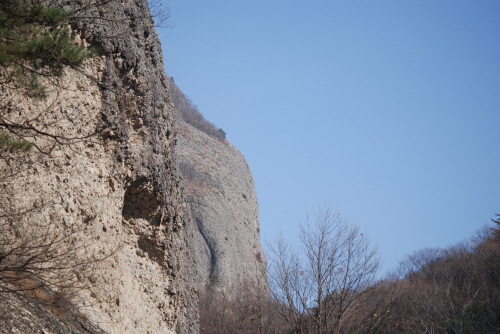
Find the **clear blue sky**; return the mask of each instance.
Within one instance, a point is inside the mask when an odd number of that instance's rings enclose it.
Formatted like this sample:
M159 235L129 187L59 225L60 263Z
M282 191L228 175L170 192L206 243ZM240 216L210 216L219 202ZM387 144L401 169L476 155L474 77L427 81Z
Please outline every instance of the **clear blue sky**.
M255 180L260 208L262 241L272 240L280 228L291 236L295 235L308 207L313 208L324 202L329 202L344 215L367 231L373 243L377 244L386 269L393 268L403 256L423 247L447 246L466 238L500 212L500 1L421 0L367 1L285 1L267 0L239 1L169 0L173 28L159 29L167 73L194 102L207 119L227 132L227 137L246 157Z

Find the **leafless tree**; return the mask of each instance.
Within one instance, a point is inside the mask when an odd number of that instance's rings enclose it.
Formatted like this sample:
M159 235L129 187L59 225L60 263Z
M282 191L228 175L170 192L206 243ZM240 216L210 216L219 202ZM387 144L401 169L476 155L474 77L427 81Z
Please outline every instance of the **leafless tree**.
M281 237L271 247L269 277L272 293L276 299L286 306L282 315L293 327L297 333L344 333L351 319L362 309L365 296L369 291L379 267L379 260L376 250L356 225L350 223L338 213L333 211L330 206L326 205L319 208L312 217L308 215L306 222L300 229L300 248L293 247Z
M400 319L403 326L390 333L399 333L402 327L408 333L454 333L458 334L473 333L498 333L500 304L498 300L500 296L500 285L498 280L500 251L498 242L492 233L485 233L484 229L471 239L453 246L441 249L432 249L426 248L409 255L401 262L399 271L400 279L397 284L404 288L404 299L400 302L401 308L407 310Z

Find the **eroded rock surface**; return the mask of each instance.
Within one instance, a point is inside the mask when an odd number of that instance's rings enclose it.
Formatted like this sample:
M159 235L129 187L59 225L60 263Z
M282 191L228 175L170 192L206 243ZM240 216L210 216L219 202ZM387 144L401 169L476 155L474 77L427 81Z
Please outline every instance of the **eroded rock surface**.
M33 226L33 230L26 229L24 233L36 233L35 226L50 226L59 231L72 231L76 244L81 246L81 256L92 253L102 257L88 269L78 274L78 279L89 287L80 291L75 301L81 306L82 316L106 333L196 333L198 329L197 296L194 287L194 264L192 242L195 232L183 194L180 176L174 154L174 110L169 98L167 79L164 71L159 41L145 0L106 1L79 15L90 19L82 19L72 27L84 43L96 47L102 56L90 60L81 70L68 69L59 86L48 86L51 97L44 103L19 98L8 116L13 120L22 123L28 120L50 133L85 139L70 141L54 146L50 154L34 154L28 163L8 180L2 179L2 191L15 194L13 202L22 205L42 203L22 217L27 226ZM52 138L40 136L33 140L41 147L50 147ZM1 98L16 99L16 93L3 89ZM40 329L27 326L23 333L41 333Z
M0 304L0 333L5 334L27 334L31 333L56 334L106 334L98 326L87 319L79 316L79 314L73 314L69 311L62 313L56 315L37 301L18 294L7 294L2 296Z

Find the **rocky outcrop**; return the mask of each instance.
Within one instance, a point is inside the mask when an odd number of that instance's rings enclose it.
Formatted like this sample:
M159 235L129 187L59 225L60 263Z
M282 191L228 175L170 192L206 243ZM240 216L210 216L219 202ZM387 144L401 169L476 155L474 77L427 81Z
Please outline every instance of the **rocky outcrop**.
M178 121L178 149L179 161L186 185L186 193L191 211L198 228L196 235L196 266L198 270L198 281L202 287L228 291L239 284L258 284L260 288L267 289L265 276L266 261L260 242L258 206L253 178L245 158L235 147L225 140L217 139L182 121Z
M159 41L155 31L146 0L96 1L84 0L72 27L78 42L95 48L100 54L78 68L66 66L63 77L56 79L42 79L49 92L47 101L37 100L10 88L5 72L1 72L0 110L4 118L17 125L15 130L37 146L33 153L0 153L0 229L4 239L0 238L0 249L13 264L25 255L9 252L8 247L25 247L43 261L35 274L21 279L7 270L4 258L1 266L0 293L0 332L39 333L198 333L198 288L210 287L216 290L227 290L237 284L254 282L266 289L265 278L266 261L259 239L258 207L252 175L242 154L224 139L224 132L213 128L210 135L191 126L181 118L176 123L174 106L171 100L169 79L164 72ZM28 286L29 292L9 293L7 283L15 290Z
M16 218L16 223L26 227L16 232L22 237L38 233L43 227L70 237L78 255L75 259L100 259L87 265L85 271L75 272L81 287L73 301L80 306L82 316L106 333L194 333L198 331L197 300L193 279L194 273L193 243L195 232L185 200L174 154L174 110L169 98L168 79L164 72L159 41L153 26L146 0L103 1L78 14L82 17L72 26L82 43L96 47L102 55L90 61L81 69L66 69L66 74L57 85L47 82L50 93L48 101L42 102L16 96L16 92L3 88L1 101L10 100L12 108L3 110L11 120L20 124L32 124L57 137L36 134L32 139L40 148L48 148L51 152L30 154L8 180L2 176L0 187L3 193L13 194L9 202L30 209L16 208L17 212L23 212L22 218ZM0 168L12 170L17 160L1 160ZM22 333L37 333L44 328L36 328ZM56 136L73 139L63 140Z

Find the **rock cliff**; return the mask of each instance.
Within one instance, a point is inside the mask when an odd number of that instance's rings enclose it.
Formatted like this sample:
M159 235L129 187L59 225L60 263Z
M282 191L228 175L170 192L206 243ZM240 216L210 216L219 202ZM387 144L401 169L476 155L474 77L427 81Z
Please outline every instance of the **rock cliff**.
M258 282L266 290L265 275L266 260L259 239L258 207L253 179L243 155L224 139L224 132L213 128L195 128L175 111L171 95L181 92L165 74L159 42L146 0L95 1L83 0L71 27L78 44L95 47L100 54L78 67L65 67L63 77L42 79L47 88L49 98L41 100L22 94L11 85L6 70L0 67L0 140L5 133L31 141L37 149L29 153L13 153L0 147L0 327L0 333L198 333L198 289L207 287L223 291L239 283ZM36 258L38 265L22 268L22 262ZM63 6L74 2L52 1ZM21 263L18 273L11 270ZM17 288L25 292L12 293ZM28 275L20 274L27 268Z
M177 129L178 133L177 145L178 159L186 185L186 193L193 218L198 228L195 234L196 265L198 273L198 281L202 289L206 287L216 290L229 290L239 284L256 284L266 291L266 260L260 241L258 206L253 178L244 156L226 140L222 130L218 130L203 118L193 103L180 92L178 87L172 82L173 99L178 113Z
M0 162L2 177L0 181L2 208L0 223L5 237L10 233L15 237L13 243L21 241L32 250L49 235L61 236L51 240L64 247L60 250L48 247L56 255L42 266L63 270L53 263L59 261L68 265L65 279L70 280L74 274L76 291L70 301L79 305L81 332L96 332L83 325L88 321L107 333L194 333L198 331L197 296L194 286L193 240L195 231L183 193L174 153L174 110L168 93L168 81L163 68L160 46L146 0L92 1L80 11L72 27L81 44L94 46L101 55L89 61L81 68L65 68L65 75L57 81L45 81L50 95L46 101L35 100L10 89L3 79L0 99L2 116L14 124L22 124L23 136L33 142L41 149L25 155L2 155ZM30 333L51 332L50 321L42 312L33 315L37 308L26 307L24 311L9 315L0 328L1 333ZM50 273L41 280L31 276L27 284L38 284L33 289L37 301L52 301L50 288L56 290L63 284ZM63 305L51 305L56 309L52 313L60 319L72 318ZM6 315L18 299L1 298L0 306ZM27 325L29 314L42 319L36 329ZM4 276L9 269L3 265ZM3 289L9 289L4 280Z

